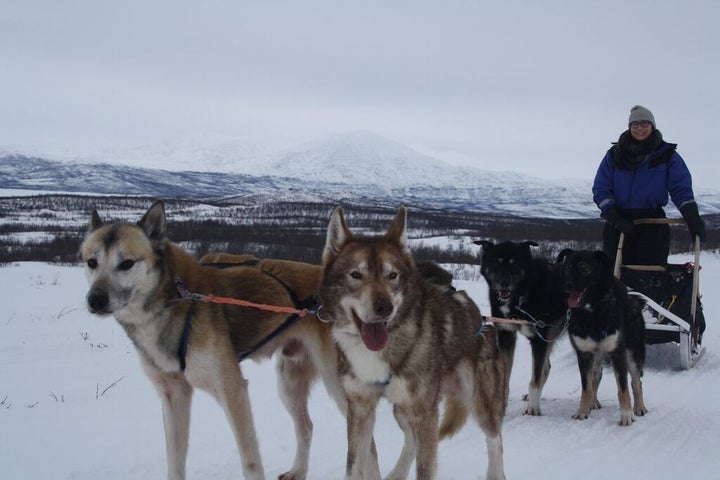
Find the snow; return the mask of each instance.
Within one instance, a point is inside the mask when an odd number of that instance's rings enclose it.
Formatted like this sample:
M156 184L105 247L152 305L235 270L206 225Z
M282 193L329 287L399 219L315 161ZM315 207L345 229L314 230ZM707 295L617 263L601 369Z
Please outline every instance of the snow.
M156 479L165 477L165 450L160 401L141 369L131 342L113 318L97 318L88 313L83 303L87 287L81 267L18 262L0 269L2 312L0 316L0 462L3 479ZM543 417L523 416L530 365L529 342L519 338L511 385L511 397L504 425L504 457L507 479L605 479L651 478L655 480L718 479L720 459L716 452L720 435L720 329L716 325L720 310L711 293L720 282L720 256L704 253L701 290L706 293L704 304L708 327L704 340L708 352L691 371L678 371L677 351L669 344L649 347L644 383L646 402L650 411L629 427L620 427L615 383L611 371L606 368L599 395L603 408L584 421L571 420L581 396L575 356L566 337L559 341L552 356L552 371L542 397ZM295 445L291 422L277 395L273 361L241 364L248 381L267 478L275 478L290 467ZM196 393L193 406L187 479L242 479L237 450L221 408L205 392ZM315 425L309 479L341 479L344 475L346 441L344 421L320 384L311 395L311 413ZM483 479L487 463L485 440L475 424L469 422L460 434L440 445L438 476L439 480ZM398 456L403 440L387 402L380 402L375 431L382 473L388 473ZM484 282L478 278L457 281L455 286L466 289L486 313L489 309Z

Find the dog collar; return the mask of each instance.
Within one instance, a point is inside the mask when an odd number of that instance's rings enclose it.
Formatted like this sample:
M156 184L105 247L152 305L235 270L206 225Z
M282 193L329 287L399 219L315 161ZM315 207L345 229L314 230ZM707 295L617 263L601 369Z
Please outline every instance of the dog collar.
M389 374L389 375L386 380L382 381L380 381L372 382L372 385L380 388L384 388L387 387L390 383L392 379L392 374Z

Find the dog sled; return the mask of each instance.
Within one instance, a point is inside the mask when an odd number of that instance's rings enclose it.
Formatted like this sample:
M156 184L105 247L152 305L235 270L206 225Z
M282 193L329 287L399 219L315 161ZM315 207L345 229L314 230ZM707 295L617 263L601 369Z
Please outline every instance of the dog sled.
M615 276L621 279L628 288L630 294L641 297L646 303L645 311L646 343L651 345L672 342L678 345L680 366L683 371L693 367L706 351L702 343L702 337L705 327L705 321L699 292L700 250L700 240L696 236L694 244L694 261L681 264L653 265L623 265L622 260L622 251L625 235L621 233L619 241L614 271ZM633 222L639 224L665 223L670 225L684 223L682 219L638 219Z

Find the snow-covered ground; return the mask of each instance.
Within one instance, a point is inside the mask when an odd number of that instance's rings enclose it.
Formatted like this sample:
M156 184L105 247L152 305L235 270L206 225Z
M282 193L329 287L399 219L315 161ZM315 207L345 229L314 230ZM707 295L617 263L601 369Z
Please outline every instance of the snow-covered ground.
M83 304L87 286L81 268L22 262L0 268L0 478L13 480L36 479L157 479L165 477L165 448L159 399L140 367L132 344L113 318L100 319L89 314ZM529 381L530 357L528 343L520 338L511 383L511 398L504 426L505 469L508 479L597 479L706 480L720 478L720 326L720 304L714 296L715 285L720 285L720 257L704 255L701 286L708 326L704 341L708 351L694 369L679 372L676 352L671 345L650 346L644 380L645 398L650 412L629 427L620 428L615 383L608 370L598 395L604 407L585 421L571 420L581 396L575 357L567 337L560 341L552 357L553 368L542 398L543 417L524 416L523 394ZM277 396L273 361L241 365L248 380L267 478L273 478L290 467L295 445L291 422ZM206 394L198 391L193 404L188 473L188 479L239 479L242 475L235 444L221 408ZM344 420L319 384L310 399L315 427L309 478L318 480L341 479L344 475L346 438ZM440 445L438 479L483 479L487 461L483 434L470 422L459 435ZM382 472L388 473L399 453L403 441L387 402L381 402L375 430ZM483 281L463 280L456 285L469 291L485 312L490 312Z

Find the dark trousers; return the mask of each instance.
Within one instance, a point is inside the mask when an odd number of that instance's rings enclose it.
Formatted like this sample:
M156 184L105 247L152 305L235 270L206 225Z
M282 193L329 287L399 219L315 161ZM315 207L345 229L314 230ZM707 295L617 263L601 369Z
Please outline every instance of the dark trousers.
M622 253L622 265L666 265L670 246L670 226L665 224L657 225L636 225L633 234L625 236ZM603 233L603 247L605 252L611 259L614 266L619 241L620 231L606 222ZM620 210L620 214L626 219L631 220L642 218L666 218L664 211L660 209L655 210L641 209L633 209L631 210Z

